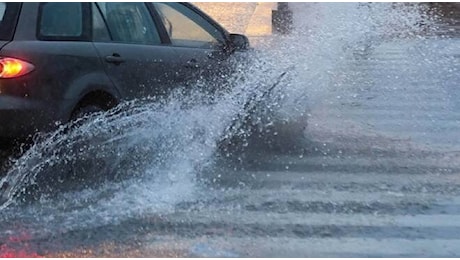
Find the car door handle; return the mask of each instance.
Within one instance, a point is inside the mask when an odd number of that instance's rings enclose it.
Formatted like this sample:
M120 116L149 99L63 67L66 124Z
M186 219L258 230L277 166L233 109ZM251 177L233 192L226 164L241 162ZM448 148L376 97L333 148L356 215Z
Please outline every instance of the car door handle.
M120 56L120 55L115 53L112 55L106 56L105 59L106 62L115 64L117 65L122 63L125 62L125 59Z
M197 60L196 59L192 59L188 61L187 62L185 66L186 68L197 69L200 67Z

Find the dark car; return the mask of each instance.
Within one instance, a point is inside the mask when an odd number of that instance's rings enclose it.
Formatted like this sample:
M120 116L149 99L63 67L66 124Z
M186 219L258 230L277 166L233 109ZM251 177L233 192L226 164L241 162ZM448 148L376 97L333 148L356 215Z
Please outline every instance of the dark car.
M215 69L224 66L223 62L237 50L248 49L248 40L244 35L230 34L216 22L191 4L183 3L150 3L128 2L79 3L75 2L57 3L12 3L0 3L0 138L5 139L26 137L38 131L47 131L59 124L67 122L83 113L110 109L124 100L163 95L176 86L195 78L212 75Z

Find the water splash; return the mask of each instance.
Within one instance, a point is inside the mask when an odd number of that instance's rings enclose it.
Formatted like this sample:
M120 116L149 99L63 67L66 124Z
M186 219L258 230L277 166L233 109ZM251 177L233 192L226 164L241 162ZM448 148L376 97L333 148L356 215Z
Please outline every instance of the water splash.
M20 158L15 161L10 171L0 184L9 186L2 196L8 200L4 205L10 205L18 193L31 193L30 186L35 186L41 193L48 194L58 187L61 192L70 186L80 185L89 189L94 181L117 180L125 178L161 175L169 182L179 182L194 181L191 173L198 170L211 156L221 140L231 139L235 136L248 134L241 129L247 119L248 103L258 102L268 89L280 80L273 77L276 71L265 74L263 79L255 77L242 77L246 73L238 74L230 79L231 84L242 84L238 86L223 86L223 89L231 89L219 97L213 96L215 104L208 104L209 96L201 91L185 91L179 88L167 99L155 102L147 99L128 102L107 113L101 113L61 127L55 132L37 137L33 146ZM250 66L245 65L244 70L260 70L260 65ZM244 65L237 69L242 70ZM239 120L237 125L235 120ZM186 92L187 96L182 95Z
M213 87L209 81L197 82L191 90L178 89L167 99L157 102L141 100L126 103L107 113L101 113L79 123L78 127L63 126L55 132L39 137L33 146L14 162L6 177L0 181L0 187L8 183L9 187L3 195L6 200L2 209L18 201L18 193L33 193L41 195L42 210L56 208L62 211L68 225L81 225L82 220L107 223L126 215L173 210L176 203L201 196L198 189L196 175L205 167L210 164L222 140L231 140L235 136L244 140L250 134L245 121L250 118L256 132L267 135L269 139L280 134L269 127L280 121L282 126L294 121L303 124L308 116L306 109L326 100L333 93L347 82L353 81L354 76L347 68L349 60L372 51L373 47L389 38L398 37L418 37L430 22L421 7L401 4L296 4L307 16L296 19L294 31L289 36L267 39L267 45L252 53L247 61L236 66L236 73L228 77L225 84L217 87L225 91L213 96L198 90L203 87ZM248 116L245 110L247 102L257 103L259 109ZM76 193L66 190L80 184L84 190ZM279 85L267 96L265 91L275 84ZM72 218L65 214L70 211L74 214Z

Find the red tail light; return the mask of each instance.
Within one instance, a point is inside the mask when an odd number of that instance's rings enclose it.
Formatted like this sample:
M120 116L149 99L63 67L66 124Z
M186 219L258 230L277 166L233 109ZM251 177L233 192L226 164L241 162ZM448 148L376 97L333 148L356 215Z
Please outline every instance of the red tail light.
M17 77L22 76L34 70L34 66L31 64L27 62L18 59L12 58L0 58L0 78L13 78Z

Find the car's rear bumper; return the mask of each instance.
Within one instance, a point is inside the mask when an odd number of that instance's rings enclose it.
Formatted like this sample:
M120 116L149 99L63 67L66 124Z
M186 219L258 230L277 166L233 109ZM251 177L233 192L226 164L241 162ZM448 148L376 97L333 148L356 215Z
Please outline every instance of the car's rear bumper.
M9 96L2 96L0 93L0 139L17 138L24 138L36 132L36 131L46 129L53 121L52 108L52 104L46 103L24 98Z

